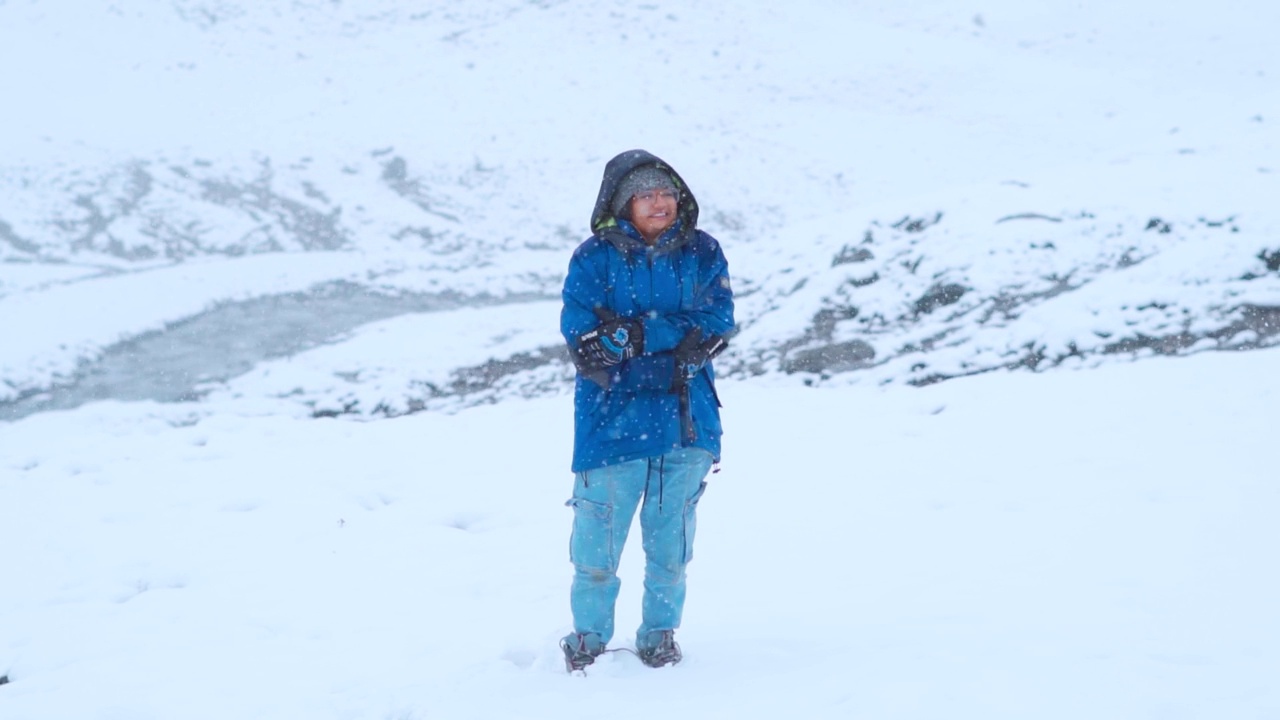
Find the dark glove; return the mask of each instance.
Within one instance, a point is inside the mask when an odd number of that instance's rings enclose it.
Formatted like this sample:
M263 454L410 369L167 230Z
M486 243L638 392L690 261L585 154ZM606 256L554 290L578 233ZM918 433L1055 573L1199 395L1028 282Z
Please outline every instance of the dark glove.
M611 367L624 361L642 354L644 342L643 335L643 325L641 321L624 318L617 318L607 321L591 331L580 336L578 350L578 368L585 374Z
M672 391L679 391L704 367L706 363L715 357L727 347L727 341L719 335L704 339L701 328L695 327L687 333L677 345L673 352L675 360L675 374L672 385Z

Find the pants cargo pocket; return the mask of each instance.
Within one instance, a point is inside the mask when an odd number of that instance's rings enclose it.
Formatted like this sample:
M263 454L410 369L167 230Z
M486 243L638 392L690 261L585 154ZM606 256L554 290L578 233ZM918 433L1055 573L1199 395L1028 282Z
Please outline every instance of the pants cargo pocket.
M693 558L693 546L696 530L696 508L707 486L707 482L702 481L694 495L685 503L683 518L683 553L682 562L687 565Z
M573 498L565 503L574 510L574 519L570 542L570 560L576 566L593 570L613 571L613 531L612 524L613 508L608 505L579 498Z

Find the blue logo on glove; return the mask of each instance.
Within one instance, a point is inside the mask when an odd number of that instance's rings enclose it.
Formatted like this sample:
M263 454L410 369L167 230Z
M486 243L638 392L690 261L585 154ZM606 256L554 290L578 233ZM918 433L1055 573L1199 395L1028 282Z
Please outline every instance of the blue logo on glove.
M602 345L610 352L617 355L622 355L629 341L629 331L624 327L620 327L613 333L612 337L608 336L604 336L601 340Z

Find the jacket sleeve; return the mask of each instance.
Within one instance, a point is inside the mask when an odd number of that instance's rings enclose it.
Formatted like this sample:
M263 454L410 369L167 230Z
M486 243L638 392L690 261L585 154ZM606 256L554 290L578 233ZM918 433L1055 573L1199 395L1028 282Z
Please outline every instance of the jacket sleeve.
M598 326L601 321L596 313L596 308L607 308L608 288L606 262L599 246L584 245L571 259L562 294L561 331L571 353L575 350L580 336ZM646 353L607 370L610 376L610 387L628 390L665 390L669 387L674 369L674 360L671 352L653 353Z
M674 371L674 360L671 352L688 331L696 326L701 327L705 336L729 334L734 326L733 302L726 262L718 243L703 233L701 240L710 242L698 250L706 255L699 255L697 287L701 290L688 310L662 315L649 315L643 319L645 336L644 354L609 369L611 386L631 390L668 390ZM596 313L597 308L608 308L607 266L605 248L590 240L577 250L571 259L562 294L561 333L571 352L577 348L577 338L598 326L601 322Z
M601 253L591 251L597 247L589 242L577 250L572 256L562 293L561 333L572 352L577 346L577 338L599 325L600 321L594 309L606 306L607 292L606 270L603 262L595 261L601 257Z
M698 286L700 291L689 309L657 316L649 316L644 319L645 353L670 352L693 327L700 327L704 337L717 336L728 337L735 326L733 297L726 259L718 242L709 235L699 232L697 255L700 259L698 266Z

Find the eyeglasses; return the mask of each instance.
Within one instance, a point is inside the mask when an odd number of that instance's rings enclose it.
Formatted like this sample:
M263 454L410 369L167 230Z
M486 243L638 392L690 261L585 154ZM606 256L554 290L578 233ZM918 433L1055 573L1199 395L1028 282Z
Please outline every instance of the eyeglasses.
M676 191L668 189L662 189L658 190L649 190L636 193L633 197L637 200L647 203L652 203L660 198L664 200L672 200L676 199L677 195Z

